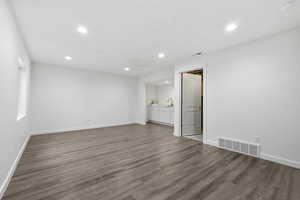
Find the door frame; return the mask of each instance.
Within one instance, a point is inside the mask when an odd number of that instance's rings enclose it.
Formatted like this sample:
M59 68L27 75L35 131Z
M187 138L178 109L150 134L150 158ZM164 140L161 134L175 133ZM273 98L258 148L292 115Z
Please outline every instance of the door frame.
M179 98L177 99L178 104L177 108L178 108L177 116L174 116L178 119L177 122L177 129L178 133L176 134L174 131L174 136L175 134L178 136L182 136L182 89L182 74L185 73L200 70L202 70L203 74L202 73L203 79L203 104L202 102L203 108L202 107L203 113L203 119L202 117L203 125L203 133L202 131L203 137L203 143L207 143L207 105L206 88L207 72L204 67L190 67L192 68L186 70L182 70L175 72L175 81L178 87L176 92Z
M181 117L181 124L180 128L181 136L183 136L183 130L182 132L183 126L182 127L183 121L183 116L182 118L183 113L182 108L183 110L183 82L184 74L191 72L201 71L202 74L200 75L201 77L201 86L200 84L201 90L201 111L200 109L201 115L201 134L203 137L204 124L203 115L204 101L203 103L204 96L203 96L204 94L203 89L204 91L203 82L204 82L203 75L203 71L202 69L200 70L194 70L187 72L181 72L181 95L180 93L181 99L181 103L180 107L181 105L180 111L181 115L180 119Z

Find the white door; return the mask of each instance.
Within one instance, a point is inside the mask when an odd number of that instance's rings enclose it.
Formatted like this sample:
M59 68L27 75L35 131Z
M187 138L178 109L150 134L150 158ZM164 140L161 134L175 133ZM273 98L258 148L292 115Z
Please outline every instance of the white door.
M182 134L183 136L190 135L194 135L201 134L201 80L201 76L192 74L183 73L182 82Z

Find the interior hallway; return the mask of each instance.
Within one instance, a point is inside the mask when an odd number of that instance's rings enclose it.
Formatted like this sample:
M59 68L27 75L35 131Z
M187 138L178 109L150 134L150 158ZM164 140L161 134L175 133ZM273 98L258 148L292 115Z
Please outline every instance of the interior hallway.
M52 134L32 136L21 159L3 199L4 200L51 200L83 199L88 200L110 199L117 200L158 200L162 199L169 200L181 199L186 200L192 199L203 200L240 200L244 199L293 200L299 200L300 192L298 187L300 183L300 170L213 147L194 140L183 138L177 138L172 135L173 129L166 126L147 124L146 126L136 125L131 125L107 128L68 132L61 134Z

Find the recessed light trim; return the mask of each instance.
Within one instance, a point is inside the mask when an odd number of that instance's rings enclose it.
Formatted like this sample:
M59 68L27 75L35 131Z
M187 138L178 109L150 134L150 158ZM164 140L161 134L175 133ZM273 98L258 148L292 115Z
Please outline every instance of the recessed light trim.
M161 52L159 53L158 54L158 58L161 59L165 58L166 57L165 53Z
M68 61L71 61L73 58L70 56L65 56L64 59Z
M77 28L77 32L83 35L86 35L88 32L87 28L85 27L87 26L82 25L78 25Z
M128 67L125 67L124 69L125 71L129 71L132 70Z
M237 30L238 26L239 25L235 22L232 22L228 24L225 26L225 31L228 32L233 32Z

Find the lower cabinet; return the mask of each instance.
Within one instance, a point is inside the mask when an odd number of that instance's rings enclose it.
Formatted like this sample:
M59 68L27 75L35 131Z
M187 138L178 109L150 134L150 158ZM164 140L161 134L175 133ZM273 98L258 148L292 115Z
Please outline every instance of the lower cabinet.
M173 124L174 124L174 111L173 109L170 113L170 123Z
M148 107L147 112L147 120L150 121L166 124L172 125L173 123L174 125L174 111L173 107Z
M159 112L159 122L166 123L170 123L170 112L164 109L161 109Z

